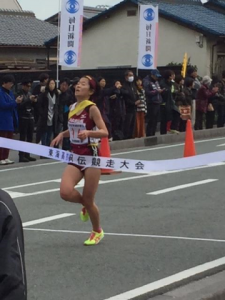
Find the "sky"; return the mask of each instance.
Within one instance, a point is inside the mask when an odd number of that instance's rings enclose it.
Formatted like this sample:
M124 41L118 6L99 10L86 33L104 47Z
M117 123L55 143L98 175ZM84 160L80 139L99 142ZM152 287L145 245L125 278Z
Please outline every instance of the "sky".
M59 11L60 0L17 0L21 6L23 10L27 10L32 11L34 12L37 18L43 20L53 15ZM94 7L98 5L107 5L112 6L118 3L123 0L84 0L84 5L87 6L92 6Z

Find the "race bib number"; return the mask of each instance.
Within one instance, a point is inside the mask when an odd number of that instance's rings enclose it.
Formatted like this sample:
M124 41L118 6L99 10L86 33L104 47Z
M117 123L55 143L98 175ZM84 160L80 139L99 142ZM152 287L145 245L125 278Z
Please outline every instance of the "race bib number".
M72 123L73 122L68 122L68 127L70 134L70 142L73 144L77 144L81 145L84 144L88 144L88 138L87 138L84 140L80 140L78 137L79 132L85 130L86 130L86 124L80 122L76 122Z

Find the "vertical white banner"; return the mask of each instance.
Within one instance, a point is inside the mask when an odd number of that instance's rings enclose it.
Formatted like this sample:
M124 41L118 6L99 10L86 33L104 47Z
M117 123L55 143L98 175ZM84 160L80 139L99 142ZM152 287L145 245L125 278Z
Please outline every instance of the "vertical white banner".
M61 11L60 42L60 46L59 65L71 68L75 68L80 66L81 54L82 37L83 17L83 0L61 0Z
M139 41L138 64L138 69L156 69L157 67L158 42L158 6L146 5L140 5L140 13L139 36Z

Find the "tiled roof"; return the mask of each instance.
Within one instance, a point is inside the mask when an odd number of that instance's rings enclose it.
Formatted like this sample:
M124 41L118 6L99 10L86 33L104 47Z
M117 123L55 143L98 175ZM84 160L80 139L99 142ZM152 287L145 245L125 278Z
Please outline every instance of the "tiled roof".
M45 41L51 39L57 35L58 31L58 27L48 23L35 18L34 15L30 14L27 12L21 13L17 13L13 10L11 14L7 14L11 11L7 11L8 13L0 13L0 46L6 45L15 46L44 46Z
M184 0L184 5L180 0L176 5L175 0L173 4L166 2L154 0L148 1L150 0L140 0L135 2L142 4L159 3L159 9L160 13L175 20L179 21L187 25L189 25L203 32L219 36L225 36L225 14L220 13L213 10L203 5L199 0L195 1L191 0Z
M218 12L207 7L201 3L201 0L175 0L171 1L165 0L125 0L118 4L94 17L90 19L85 22L86 25L104 15L120 7L123 3L130 2L137 4L159 4L159 11L161 15L178 22L188 26L198 31L203 32L206 34L211 34L217 36L225 36L225 14ZM225 0L209 0L213 3L214 1L222 7L224 5L225 7Z

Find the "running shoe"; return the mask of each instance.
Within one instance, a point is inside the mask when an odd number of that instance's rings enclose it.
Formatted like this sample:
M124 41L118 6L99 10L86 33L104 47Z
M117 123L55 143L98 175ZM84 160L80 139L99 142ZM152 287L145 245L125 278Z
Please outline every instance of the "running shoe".
M10 159L5 159L6 164L14 164L14 161L8 160Z
M90 236L89 239L84 242L84 245L89 246L97 245L103 238L104 236L104 232L102 229L100 233L93 231L92 231Z
M83 222L87 222L89 219L89 215L85 207L83 207L80 213L80 218Z

